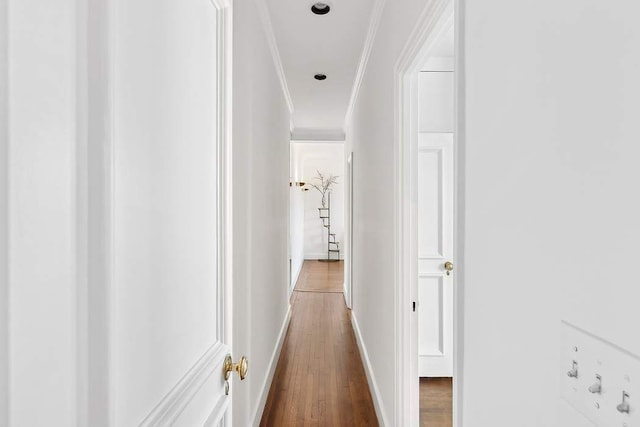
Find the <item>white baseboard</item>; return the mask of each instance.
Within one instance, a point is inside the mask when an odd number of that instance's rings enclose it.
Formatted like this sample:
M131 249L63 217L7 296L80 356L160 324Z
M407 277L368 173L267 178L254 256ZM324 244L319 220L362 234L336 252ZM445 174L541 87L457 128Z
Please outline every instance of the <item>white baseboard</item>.
M347 288L347 281L344 281L343 284L343 294L345 302L345 305L350 309L352 308L350 302L350 296L349 291Z
M260 399L252 417L252 426L259 426L265 407L267 399L273 379L285 337L287 332L291 317L291 307L289 306L280 330L279 337L271 357L269 365L269 371L262 385L260 393Z
M296 271L293 275L292 273L293 279L289 289L288 296L291 297L291 295L296 285L303 267L304 261L304 259L300 264L299 268L297 268L297 273Z
M381 397L373 372L368 353L364 344L355 314L352 310L351 317L352 326L354 330L357 342L363 362L368 383L372 396L374 407L379 423L382 427L390 425L387 420L386 413L382 410Z

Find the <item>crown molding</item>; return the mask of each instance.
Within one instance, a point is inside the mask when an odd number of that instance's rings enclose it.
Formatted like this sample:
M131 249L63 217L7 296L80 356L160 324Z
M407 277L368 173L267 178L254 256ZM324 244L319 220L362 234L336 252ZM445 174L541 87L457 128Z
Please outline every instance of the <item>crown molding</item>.
M269 47L276 71L278 75L285 98L291 115L293 114L294 109L292 100L285 74L274 31L268 8L264 0L254 0L263 26L267 43Z
M344 128L347 129L352 116L366 69L376 36L381 20L383 10L387 0L376 0L373 9L369 26L362 53L358 67L345 117Z

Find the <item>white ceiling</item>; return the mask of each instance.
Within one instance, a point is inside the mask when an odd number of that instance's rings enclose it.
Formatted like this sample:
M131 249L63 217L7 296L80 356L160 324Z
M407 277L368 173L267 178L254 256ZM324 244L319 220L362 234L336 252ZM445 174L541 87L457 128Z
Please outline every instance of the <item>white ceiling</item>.
M332 6L330 13L323 15L316 15L309 11L314 2L305 0L266 0L269 10L274 32L293 106L293 135L309 135L308 139L317 139L311 135L325 134L337 135L343 132L344 121L364 43L374 2L370 0L332 0L324 1ZM312 77L319 72L328 75L325 81L317 81Z

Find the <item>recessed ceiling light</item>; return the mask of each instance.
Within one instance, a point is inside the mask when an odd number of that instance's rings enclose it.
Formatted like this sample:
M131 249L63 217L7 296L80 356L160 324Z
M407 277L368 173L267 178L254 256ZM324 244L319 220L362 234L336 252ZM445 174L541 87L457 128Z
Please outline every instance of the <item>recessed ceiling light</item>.
M324 15L330 12L330 6L326 3L318 2L314 4L313 4L311 8L311 10L314 14L319 15Z
M313 77L317 80L321 81L326 79L328 77L324 74L318 74L314 75L315 76Z

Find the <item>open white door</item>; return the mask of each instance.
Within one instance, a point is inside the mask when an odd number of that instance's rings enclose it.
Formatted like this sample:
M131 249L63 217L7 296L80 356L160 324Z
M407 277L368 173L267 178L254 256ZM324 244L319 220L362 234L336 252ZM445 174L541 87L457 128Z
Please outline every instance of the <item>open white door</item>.
M453 377L453 273L446 268L453 269L453 208L454 192L453 121L453 72L422 72L420 76L420 91L419 104L420 126L417 142L417 222L418 234L417 243L418 323L418 351L419 355L418 370L420 377Z
M230 394L226 396L222 365L230 352L231 325L228 246L230 201L228 176L229 88L229 8L210 0L113 0L110 19L111 133L105 211L108 283L104 301L106 324L104 345L106 352L103 378L90 378L89 397L91 425L128 426L209 426L230 425ZM91 372L99 372L100 354L90 354Z
M449 377L453 375L453 330L452 326L453 314L453 282L451 272L446 271L445 264L452 261L452 244L453 218L452 214L453 196L453 134L421 134L419 138L418 164L418 296L419 338L418 342L419 360L419 376L424 377Z

